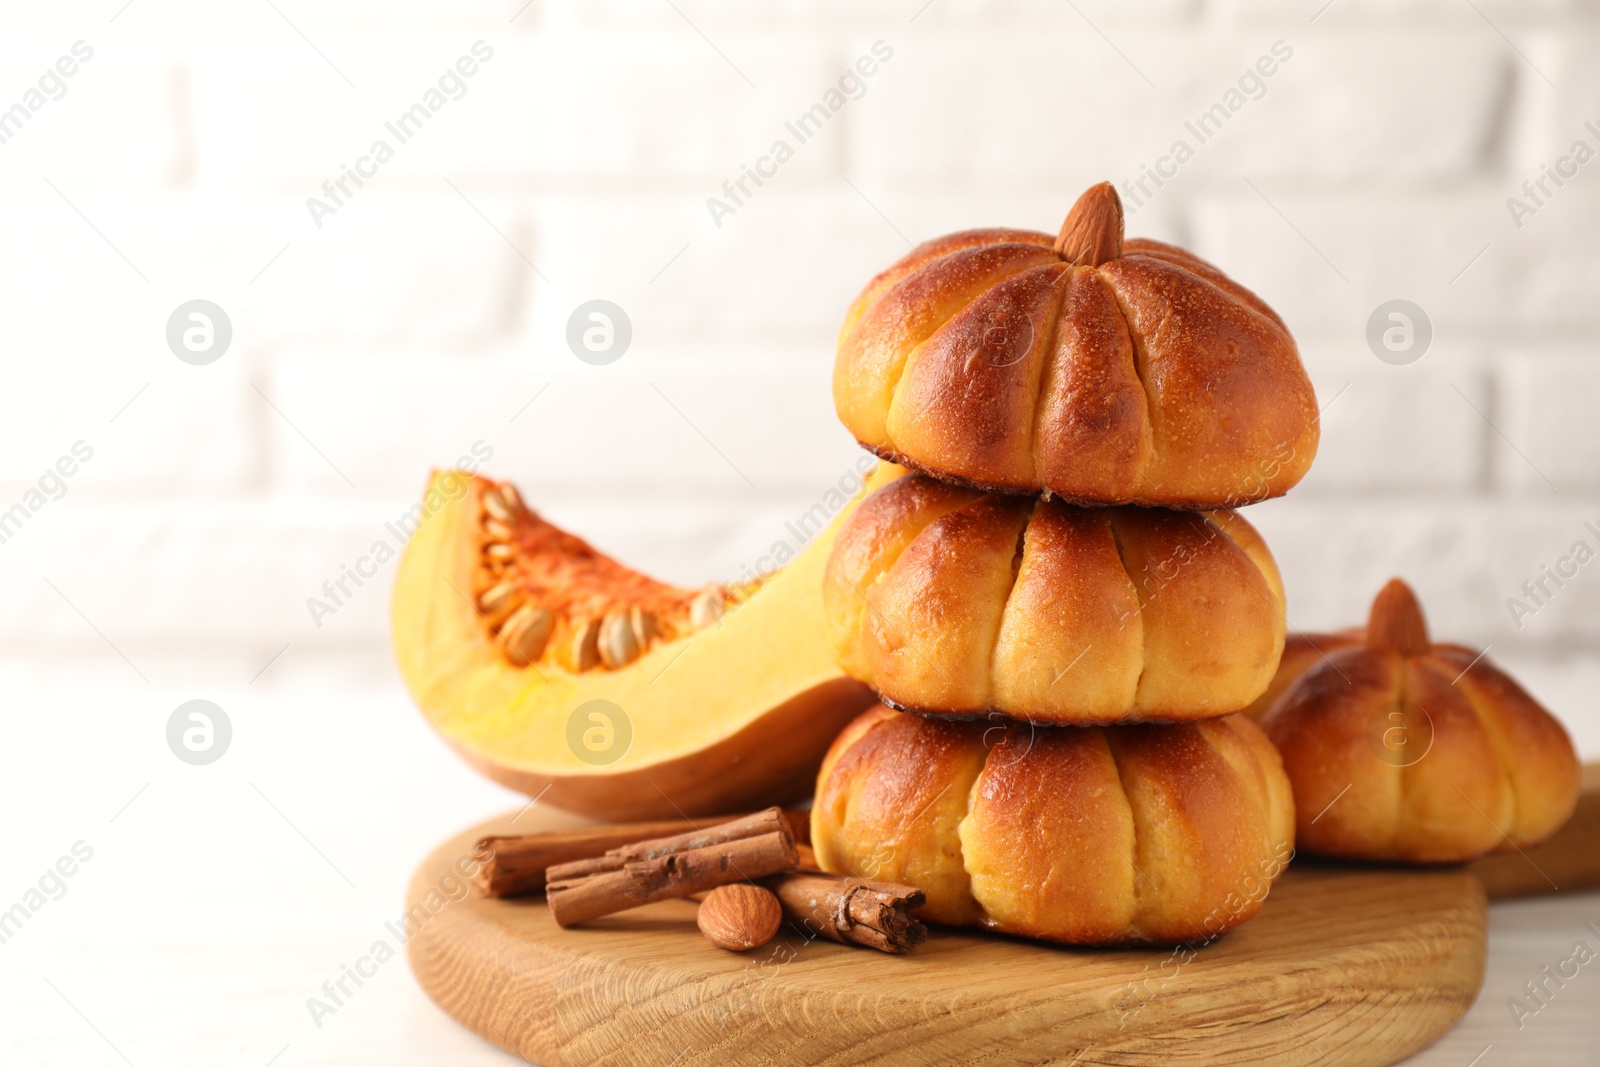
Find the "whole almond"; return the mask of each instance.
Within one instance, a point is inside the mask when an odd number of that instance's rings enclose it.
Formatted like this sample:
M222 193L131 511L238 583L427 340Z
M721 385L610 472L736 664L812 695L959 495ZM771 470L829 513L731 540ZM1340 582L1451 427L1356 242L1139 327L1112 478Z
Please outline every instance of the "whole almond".
M1096 267L1121 255L1124 230L1124 212L1119 196L1111 182L1103 182L1086 190L1074 204L1062 225L1054 244L1054 250L1066 261L1079 266Z
M744 951L764 945L775 935L782 921L782 909L778 899L770 890L748 883L739 883L722 886L711 890L700 904L696 922L703 935L718 947L731 951Z

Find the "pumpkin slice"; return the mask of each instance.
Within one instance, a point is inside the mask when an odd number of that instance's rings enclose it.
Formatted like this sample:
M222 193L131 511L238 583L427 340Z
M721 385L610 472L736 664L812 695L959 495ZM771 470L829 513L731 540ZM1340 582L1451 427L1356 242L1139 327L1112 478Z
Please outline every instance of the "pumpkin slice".
M822 573L838 527L867 489L843 502L833 520L781 570L750 583L697 590L666 585L628 568L533 514L510 485L455 471L435 472L421 505L422 519L400 562L391 608L392 636L401 676L429 721L468 762L495 781L560 807L607 819L643 819L720 813L791 801L807 795L826 749L841 728L875 699L866 687L846 677L834 662L822 610ZM885 464L865 480L869 488L901 473Z

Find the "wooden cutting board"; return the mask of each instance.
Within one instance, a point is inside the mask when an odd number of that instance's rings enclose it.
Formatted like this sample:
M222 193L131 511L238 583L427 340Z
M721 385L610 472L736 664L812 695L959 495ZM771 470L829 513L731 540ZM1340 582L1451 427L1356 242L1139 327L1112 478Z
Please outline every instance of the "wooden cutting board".
M689 1067L751 1063L798 1065L1052 1064L1057 1065L1389 1065L1430 1044L1458 1021L1476 998L1486 963L1486 884L1499 896L1600 885L1600 774L1591 766L1578 815L1552 843L1464 868L1420 870L1294 863L1254 920L1188 958L1168 950L1075 950L974 932L939 929L912 954L899 958L785 932L764 948L737 956L712 947L695 929L693 902L669 901L564 931L555 926L541 897L499 901L465 896L453 867L483 834L566 829L586 822L563 812L537 810L480 824L439 848L420 866L409 889L411 965L426 992L454 1018L489 1040L545 1067L605 1064Z

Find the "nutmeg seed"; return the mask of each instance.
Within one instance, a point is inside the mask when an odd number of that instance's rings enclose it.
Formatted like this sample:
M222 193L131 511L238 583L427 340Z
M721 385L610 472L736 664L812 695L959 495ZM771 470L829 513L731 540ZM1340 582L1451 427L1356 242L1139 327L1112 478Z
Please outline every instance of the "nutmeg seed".
M782 921L782 908L776 895L763 887L748 883L738 883L718 887L710 891L700 904L697 915L697 925L704 936L714 944L729 951L744 951L765 945L775 935Z

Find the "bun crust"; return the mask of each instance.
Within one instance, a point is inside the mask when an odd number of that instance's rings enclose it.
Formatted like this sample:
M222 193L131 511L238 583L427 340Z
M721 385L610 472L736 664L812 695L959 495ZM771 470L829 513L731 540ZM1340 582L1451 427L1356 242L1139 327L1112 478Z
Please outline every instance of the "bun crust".
M1233 507L1280 495L1300 480L1312 464L1318 442L1318 407L1294 341L1280 318L1258 297L1195 255L1152 240L1117 241L1114 258L1078 265L1063 257L1047 233L991 229L957 233L923 244L871 281L852 304L841 330L832 385L837 413L859 442L882 457L943 478L994 491L1053 494L1078 503L1130 503L1188 509Z
M1185 725L1066 729L1008 722L963 722L899 713L880 705L862 714L836 740L821 769L812 817L812 840L820 865L828 871L914 884L928 895L920 917L949 925L977 925L1023 936L1075 944L1172 943L1208 940L1252 917L1293 852L1294 806L1278 755L1257 727L1238 715Z
M1363 646L1366 642L1366 627L1352 627L1329 633L1292 633L1287 636L1275 675L1265 691L1241 713L1258 722L1286 690L1306 672L1320 665L1337 650ZM1477 650L1454 644L1439 644L1434 647L1464 654L1469 660L1476 657Z
M1334 652L1346 648L1358 646L1364 643L1364 628L1342 630L1331 634L1292 633L1288 635L1275 673L1266 690L1240 713L1258 722L1261 717L1294 682Z
M1281 753L1300 813L1299 842L1306 852L1357 859L1425 863L1461 862L1489 853L1534 845L1556 831L1574 811L1581 786L1581 765L1564 727L1514 681L1471 648L1429 643L1419 608L1409 589L1396 579L1380 594L1372 615L1406 613L1411 640L1396 648L1391 625L1309 640L1322 642L1259 720Z
M978 715L993 711L1034 722L1084 724L1196 720L1229 713L1249 705L1269 684L1284 645L1285 621L1282 583L1270 553L1255 529L1232 511L1202 514L1135 508L1081 508L1055 500L989 494L912 474L883 486L866 499L839 532L824 576L824 604L840 665L894 706L937 714Z

